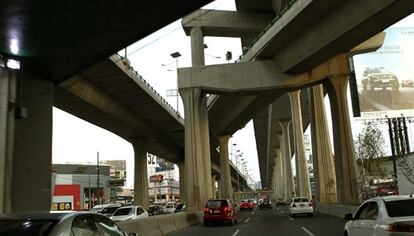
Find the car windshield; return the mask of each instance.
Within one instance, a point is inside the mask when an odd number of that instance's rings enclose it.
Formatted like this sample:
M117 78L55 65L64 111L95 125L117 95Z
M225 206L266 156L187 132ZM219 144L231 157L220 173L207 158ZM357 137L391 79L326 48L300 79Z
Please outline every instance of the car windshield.
M0 235L5 236L12 236L16 235L23 236L44 236L48 235L54 226L58 222L51 220L33 220L29 221L25 220L6 220L4 221L0 221Z
M132 213L133 209L132 207L127 207L129 208L121 208L117 209L113 215L114 216L128 215Z
M409 200L405 200L393 201L385 202L386 208L389 216L392 217L397 217L414 216L414 199L407 199Z
M108 207L103 209L101 213L104 214L111 214L115 212L119 207L115 206L116 207Z
M309 202L308 198L295 198L294 200L295 204L297 202L301 203L299 202Z
M229 206L227 204L227 201L225 200L209 200L207 203L207 207L210 208L214 208L225 207Z

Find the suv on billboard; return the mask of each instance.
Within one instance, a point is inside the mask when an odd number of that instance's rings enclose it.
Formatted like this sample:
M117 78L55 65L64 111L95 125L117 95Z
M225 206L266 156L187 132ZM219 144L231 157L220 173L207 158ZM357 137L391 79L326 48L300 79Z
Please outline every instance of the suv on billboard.
M376 87L377 88L381 88L383 89L390 88L395 91L399 90L400 85L398 80L395 74L386 70L382 67L379 68L366 68L363 73L362 81L363 91L374 91Z

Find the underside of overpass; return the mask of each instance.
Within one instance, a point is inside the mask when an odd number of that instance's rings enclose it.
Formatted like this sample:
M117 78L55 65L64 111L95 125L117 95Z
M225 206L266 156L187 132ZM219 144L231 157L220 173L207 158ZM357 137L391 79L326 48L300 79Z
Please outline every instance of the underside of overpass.
M240 37L245 54L236 64L187 68L179 69L180 88L199 87L212 94L218 94L209 97L208 104L212 143L221 135L234 133L253 118L255 127L261 177L263 187L270 188L271 170L273 166L274 148L278 146L276 134L280 132L280 127L276 121L283 119L291 119L290 103L287 92L321 83L327 77L322 77L317 81L311 79L306 81L306 76L298 80L294 79L312 71L317 72L315 68L337 55L343 53L349 53L352 49L413 12L413 5L408 1L342 1L314 0L292 1L264 0L252 2L245 0L236 1L237 12L211 11L207 15L200 10L184 18L182 22L183 27L189 36L191 28L201 28L205 36ZM309 123L308 96L304 89L301 94L303 125L304 131ZM264 66L263 71L273 73L273 79L269 74L269 84L266 79L258 80L255 76L260 74L259 70L249 73L249 67L254 69ZM256 64L267 61L273 62L276 68ZM271 112L267 109L272 104ZM244 62L246 65L236 65Z

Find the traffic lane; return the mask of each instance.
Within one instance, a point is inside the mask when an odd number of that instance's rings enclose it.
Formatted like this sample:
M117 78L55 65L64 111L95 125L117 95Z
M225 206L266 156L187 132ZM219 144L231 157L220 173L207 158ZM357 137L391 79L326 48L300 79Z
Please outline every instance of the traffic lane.
M309 235L322 236L339 235L343 235L343 231L346 221L342 218L337 217L315 212L313 217L305 215L297 215L293 218L288 216L288 207L280 207L278 211L280 215L281 213L287 217L293 222L300 228L305 231Z
M270 235L287 236L310 236L299 227L292 221L288 217L284 209L279 210L279 211L274 208L271 209L256 210L253 216L245 227L241 228L237 235L238 236Z
M238 230L246 225L250 221L251 217L255 214L254 211L240 211L240 213L237 224L233 226L226 224L213 224L209 226L203 226L203 223L181 230L166 235L170 236L188 236L192 235L201 236L231 236Z

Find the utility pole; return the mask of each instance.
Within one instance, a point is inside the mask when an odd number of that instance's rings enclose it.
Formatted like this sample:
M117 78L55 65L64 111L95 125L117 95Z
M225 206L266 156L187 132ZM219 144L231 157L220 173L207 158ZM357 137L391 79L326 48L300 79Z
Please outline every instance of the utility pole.
M97 188L98 202L99 206L101 203L100 188L99 182L100 184L100 179L99 164L99 150L97 153L97 169L96 167L97 173Z

